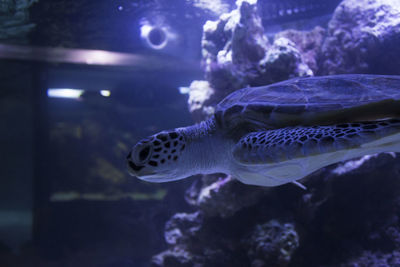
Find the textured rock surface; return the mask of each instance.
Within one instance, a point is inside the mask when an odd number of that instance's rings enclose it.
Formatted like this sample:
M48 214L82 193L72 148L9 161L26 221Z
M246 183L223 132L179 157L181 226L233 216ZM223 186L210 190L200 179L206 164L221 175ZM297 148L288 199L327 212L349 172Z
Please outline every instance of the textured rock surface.
M249 258L251 258L251 266L285 266L289 263L294 252L299 247L299 238L294 226L292 223L280 223L274 220L273 220L261 225L257 225L250 237L248 243L249 248L248 253Z
M260 60L259 65L261 74L258 80L262 82L259 84L267 84L299 76L313 76L313 72L306 63L303 62L303 58L300 52L297 48L294 42L284 37L279 37L274 40L272 45L266 53L264 58Z
M299 52L293 43L286 39L277 38L271 45L266 36L257 9L256 1L238 1L238 8L227 14L222 14L218 21L208 21L204 26L204 31L202 43L202 49L204 65L206 73L206 77L212 87L217 90L217 95L225 95L235 90L249 85L251 86L262 85L296 76L307 75L312 75L312 72L304 61Z
M210 87L209 83L206 81L198 81L196 80L191 83L189 87L189 97L188 101L189 109L196 121L199 121L209 116L214 113L214 106L218 103L215 103L215 99L213 96L215 93L214 89Z
M183 244L189 239L193 237L199 230L201 226L202 220L202 214L198 212L192 214L180 213L175 214L166 224L165 229L165 239L168 244L172 245Z
M231 216L243 208L251 206L258 202L258 201L271 189L251 186L245 186L230 176L223 178L219 176L217 180L207 185L202 181L193 184L191 188L189 188L186 194L186 200L190 203L198 208L203 212L205 216L212 217L214 216L227 217Z
M318 56L326 33L325 29L317 25L313 30L309 31L287 30L280 32L275 35L275 39L282 37L289 39L293 42L300 53L302 58L302 61L311 69L313 73L317 73L318 69Z
M212 87L216 89L220 92L229 92L247 85L250 78L248 72L257 72L258 67L258 63L264 56L269 46L269 42L264 34L264 29L261 23L261 19L257 14L257 4L244 1L239 3L238 8L229 13L224 14L216 21L207 21L204 27L204 31L202 43L202 52L206 76Z
M400 4L398 0L344 0L337 8L329 24L327 33L327 37L323 45L321 59L322 60L321 69L321 74L352 73L358 73L393 74L397 73L400 66L400 61L392 59L398 57L400 53Z
M400 252L396 251L392 253L386 254L380 252L376 253L371 252L369 251L365 251L361 256L346 263L340 264L340 267L357 267L378 266L387 267L385 266L395 267L400 266Z
M207 208L215 207L214 214L208 210L204 211L199 207L197 213L176 215L166 225L166 236L170 249L154 257L153 262L155 266L205 266L352 266L397 266L390 263L397 262L400 246L400 220L398 215L400 211L400 159L389 154L381 154L377 156L370 156L323 169L307 178L304 182L309 189L305 191L291 185L277 187L262 193L256 202L242 207L239 200L235 203L240 208L228 216L219 214L223 205L234 205L233 197L244 198L257 192L249 192L249 186L238 184L231 197L228 192L220 194L216 191L210 195L213 201L220 203ZM264 190L254 186L252 190ZM200 192L206 188L199 188Z
M168 244L171 245L171 249L163 252L153 257L152 264L154 266L193 266L194 262L202 261L201 257L195 256L197 255L189 250L192 248L192 243L195 239L195 235L199 232L202 224L202 214L198 212L192 214L180 213L176 214L166 223L165 232L165 238Z
M210 88L214 88L214 94L208 94L208 98L195 108L203 114L209 114L210 110L209 106L217 104L223 97L236 90L248 86L258 86L268 84L298 76L313 76L314 70L308 64L316 68L316 54L319 49L324 30L318 27L311 32L293 32L279 35L270 43L265 34L257 9L257 1L248 1L237 1L237 8L231 12L221 15L217 21L207 21L203 28L202 47L203 64L205 72L205 76ZM195 113L195 119L199 118ZM191 109L193 104L189 103Z

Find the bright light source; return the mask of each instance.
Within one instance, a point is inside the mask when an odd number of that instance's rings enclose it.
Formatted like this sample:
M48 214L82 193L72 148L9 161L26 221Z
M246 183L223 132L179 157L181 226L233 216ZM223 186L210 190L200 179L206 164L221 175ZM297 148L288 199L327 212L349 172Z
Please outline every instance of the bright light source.
M105 97L109 97L111 94L112 93L108 90L100 90L100 94Z
M151 31L153 27L147 24L143 24L145 25L142 25L140 29L141 31L141 37L144 38L147 36L148 36L149 32Z
M173 33L165 26L159 26L148 24L150 23L146 21L142 21L142 24L140 30L141 34L141 38L145 41L148 46L153 49L158 50L165 48L167 46L168 42L175 38Z
M85 90L79 89L60 88L49 88L47 91L47 93L48 97L55 98L67 98L76 99L80 97L84 91Z

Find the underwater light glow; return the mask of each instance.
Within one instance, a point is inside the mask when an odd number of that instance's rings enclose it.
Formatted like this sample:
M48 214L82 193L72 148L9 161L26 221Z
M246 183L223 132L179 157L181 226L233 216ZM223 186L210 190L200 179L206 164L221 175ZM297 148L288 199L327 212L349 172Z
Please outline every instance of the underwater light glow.
M172 36L165 27L155 26L145 23L141 26L140 30L141 32L141 38L146 41L147 45L153 49L158 50L165 48L171 36Z
M100 94L105 97L109 97L111 94L112 93L108 90L100 90Z
M48 97L53 98L67 98L76 99L80 97L84 91L85 90L79 89L61 88L49 88L47 91L47 93Z
M118 61L117 57L116 57L112 54L106 51L102 51L98 50L96 51L88 51L85 56L86 58L86 63L90 65L96 64L94 65L105 65L112 64Z

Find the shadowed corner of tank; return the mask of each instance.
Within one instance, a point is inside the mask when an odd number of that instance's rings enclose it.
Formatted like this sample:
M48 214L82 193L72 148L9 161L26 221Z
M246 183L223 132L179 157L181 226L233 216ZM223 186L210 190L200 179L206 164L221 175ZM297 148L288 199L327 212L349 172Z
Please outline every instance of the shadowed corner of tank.
M0 210L0 251L4 250L8 250L14 254L19 254L21 249L32 241L32 227L33 223L32 220L33 216L32 211L16 210Z

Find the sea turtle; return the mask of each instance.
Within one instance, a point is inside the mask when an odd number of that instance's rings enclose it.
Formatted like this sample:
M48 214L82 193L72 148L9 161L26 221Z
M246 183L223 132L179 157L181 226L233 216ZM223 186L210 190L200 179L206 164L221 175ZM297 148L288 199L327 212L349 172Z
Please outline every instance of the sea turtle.
M196 174L224 173L229 174L246 184L266 186L275 186L291 182L301 185L295 181L302 178L320 168L330 164L368 154L383 152L400 152L400 76L350 74L318 77L297 78L265 86L244 88L229 95L218 104L214 114L210 119L195 125L161 132L142 140L135 145L127 157L127 162L130 173L140 179L152 182L163 182L177 180Z

